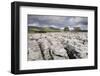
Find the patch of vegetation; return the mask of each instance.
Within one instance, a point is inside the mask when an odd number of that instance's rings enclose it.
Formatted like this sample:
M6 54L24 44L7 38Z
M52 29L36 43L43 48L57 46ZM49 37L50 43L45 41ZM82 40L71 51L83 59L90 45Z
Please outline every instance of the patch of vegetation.
M69 29L69 27L66 27L62 30L57 28L49 27L40 27L32 26L28 26L28 32L31 33L41 33L54 32L62 32L60 31L67 32L88 32L88 30L83 30L79 27L74 27L74 29L72 30Z
M40 33L53 32L60 32L62 30L58 29L51 27L38 27L34 26L36 27L30 26L28 26L28 32Z
M66 31L70 31L69 28L70 27L65 27L64 29L65 33Z

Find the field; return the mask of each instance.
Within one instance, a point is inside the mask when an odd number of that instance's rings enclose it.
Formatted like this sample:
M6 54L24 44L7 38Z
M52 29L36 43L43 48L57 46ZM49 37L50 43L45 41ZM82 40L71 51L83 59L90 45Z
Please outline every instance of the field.
M87 32L56 32L40 33L28 32L28 50L27 54L28 58L28 61L41 60L55 60L70 59L81 59L88 58L88 39Z

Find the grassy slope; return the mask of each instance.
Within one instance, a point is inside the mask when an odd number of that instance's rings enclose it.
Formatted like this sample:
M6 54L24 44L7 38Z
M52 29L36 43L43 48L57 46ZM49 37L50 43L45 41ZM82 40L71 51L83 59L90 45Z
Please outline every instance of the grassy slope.
M28 26L28 32L60 32L62 30L53 28L47 27L43 27L45 28L41 27L32 27Z

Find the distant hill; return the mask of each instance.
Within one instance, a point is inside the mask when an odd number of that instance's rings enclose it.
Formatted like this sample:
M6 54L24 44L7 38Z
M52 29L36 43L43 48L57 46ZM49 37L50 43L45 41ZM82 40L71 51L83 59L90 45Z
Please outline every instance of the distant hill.
M28 31L31 32L37 32L41 33L52 32L59 32L62 31L58 28L52 27L45 27L33 26L28 26Z
M53 27L49 26L51 27L46 27L34 26L28 26L28 32L43 33L50 32L59 32L64 31L59 28ZM78 30L72 29L74 30L68 30L67 33L68 31L75 32L88 32L88 30Z

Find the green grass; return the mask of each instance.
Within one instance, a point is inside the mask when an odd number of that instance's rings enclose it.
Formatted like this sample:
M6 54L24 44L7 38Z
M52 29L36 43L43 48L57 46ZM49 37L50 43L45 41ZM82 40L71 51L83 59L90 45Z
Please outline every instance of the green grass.
M47 28L38 29L36 28L31 28L27 30L29 31L27 32L36 32L39 33L37 32L41 33L52 32L60 32L60 30Z

